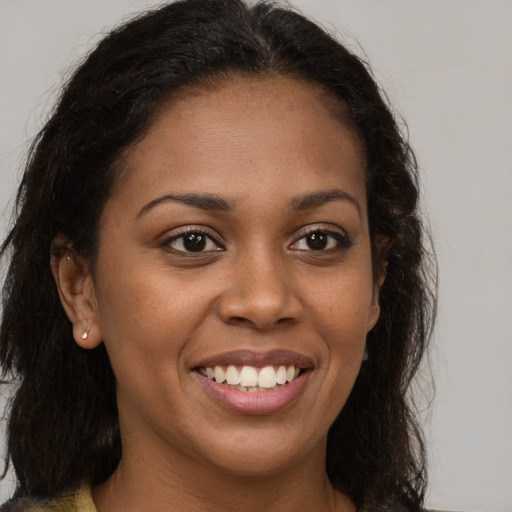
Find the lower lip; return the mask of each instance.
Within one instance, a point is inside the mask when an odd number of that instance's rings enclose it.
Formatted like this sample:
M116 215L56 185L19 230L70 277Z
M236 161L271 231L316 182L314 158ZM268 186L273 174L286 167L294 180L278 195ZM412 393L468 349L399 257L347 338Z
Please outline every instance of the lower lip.
M299 396L303 390L311 371L307 370L290 383L283 386L276 390L269 391L249 392L240 391L219 383L206 377L199 373L195 372L204 388L211 397L229 410L243 414L254 415L267 415L279 412L293 403Z

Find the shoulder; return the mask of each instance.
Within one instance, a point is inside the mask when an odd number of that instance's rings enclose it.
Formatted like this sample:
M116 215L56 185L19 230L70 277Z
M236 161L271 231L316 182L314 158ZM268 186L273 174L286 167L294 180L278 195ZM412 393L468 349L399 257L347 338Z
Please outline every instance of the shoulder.
M12 500L3 505L0 512L96 512L92 499L89 486L85 485L77 489L65 492L53 498L48 499L24 497L16 500Z
M38 511L43 510L45 505L50 501L48 500L36 498L23 497L18 499L12 499L1 506L0 512L34 512Z

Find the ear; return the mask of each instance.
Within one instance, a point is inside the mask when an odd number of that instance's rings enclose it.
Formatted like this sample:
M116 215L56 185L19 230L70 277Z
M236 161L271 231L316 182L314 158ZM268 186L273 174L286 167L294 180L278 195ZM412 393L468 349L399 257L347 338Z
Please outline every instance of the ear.
M372 300L369 311L368 322L368 333L375 326L379 318L380 314L380 303L379 301L380 291L386 277L386 269L385 271L386 264L384 267L374 279L372 294Z
M75 253L70 242L65 237L57 236L52 243L51 267L62 305L73 326L73 336L78 345L87 349L95 348L101 343L102 338L98 322L98 310L93 281L89 268L89 263Z
M389 237L384 235L378 235L374 240L372 254L373 280L372 301L369 311L368 322L368 332L375 327L380 315L380 291L386 278L389 252L391 245L391 241Z

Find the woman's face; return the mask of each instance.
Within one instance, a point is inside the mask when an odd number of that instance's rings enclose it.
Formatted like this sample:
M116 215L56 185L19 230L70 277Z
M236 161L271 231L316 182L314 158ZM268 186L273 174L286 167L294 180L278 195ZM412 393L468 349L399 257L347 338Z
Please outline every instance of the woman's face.
M139 452L223 469L234 474L259 475L285 468L315 455L323 461L327 431L347 400L361 365L366 335L378 319L378 286L373 282L362 151L354 134L328 111L328 102L317 88L284 78L254 79L239 78L210 90L190 92L162 107L145 137L125 153L126 171L101 214L98 256L92 280L96 328L105 344L117 379L118 403L123 439L123 457Z

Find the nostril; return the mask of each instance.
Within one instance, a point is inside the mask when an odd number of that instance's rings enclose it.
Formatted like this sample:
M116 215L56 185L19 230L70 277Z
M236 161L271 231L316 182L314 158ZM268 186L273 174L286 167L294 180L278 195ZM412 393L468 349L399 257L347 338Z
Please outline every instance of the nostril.
M260 322L256 322L242 316L232 316L227 322L234 325L246 326L251 328L262 329L267 328L272 326L270 325L267 326ZM290 317L283 317L285 318L280 318L271 325L276 326L284 326L295 323L295 320Z
M229 318L228 322L234 324L254 324L250 320L241 316L234 316Z
M268 329L278 326L283 327L294 323L299 320L302 314L302 305L297 296L293 294L282 286L283 289L276 290L270 286L254 286L250 289L242 288L232 289L220 296L217 306L218 317L224 322L233 325L244 326L257 329Z

